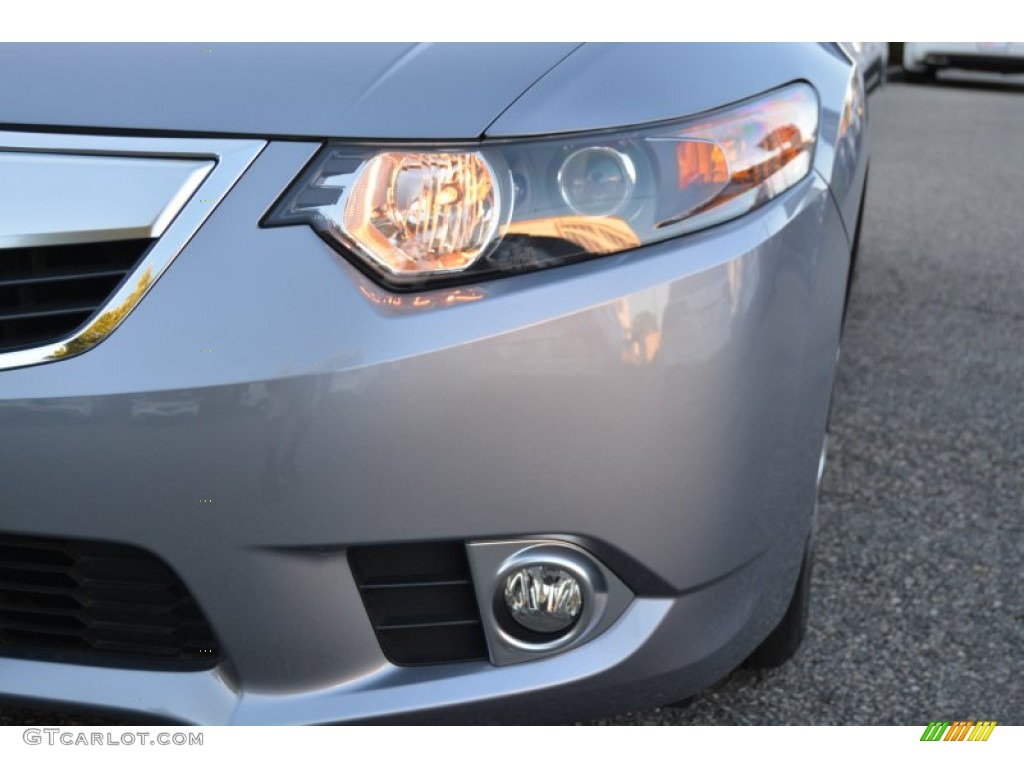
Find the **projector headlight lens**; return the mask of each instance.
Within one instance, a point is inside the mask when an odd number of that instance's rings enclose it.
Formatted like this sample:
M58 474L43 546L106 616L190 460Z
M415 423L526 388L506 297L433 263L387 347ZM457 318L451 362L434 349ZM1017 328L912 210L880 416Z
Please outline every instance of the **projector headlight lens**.
M587 216L608 216L620 210L632 195L636 177L636 172L632 161L628 155L611 148L591 147L575 151L563 163L558 173L557 179L562 199L576 213Z

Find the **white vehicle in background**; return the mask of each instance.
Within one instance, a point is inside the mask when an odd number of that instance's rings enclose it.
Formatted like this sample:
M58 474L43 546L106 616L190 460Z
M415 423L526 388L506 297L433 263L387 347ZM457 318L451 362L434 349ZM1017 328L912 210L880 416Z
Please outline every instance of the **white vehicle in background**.
M903 67L910 78L934 78L939 69L948 68L967 69L1001 73L1024 73L1024 42L908 42L904 44Z

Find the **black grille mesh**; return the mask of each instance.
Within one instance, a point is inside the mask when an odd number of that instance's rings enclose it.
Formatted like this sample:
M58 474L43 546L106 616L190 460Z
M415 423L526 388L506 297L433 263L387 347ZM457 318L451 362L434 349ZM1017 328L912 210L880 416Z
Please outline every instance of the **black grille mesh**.
M107 300L144 254L150 244L150 240L127 241L24 248L0 249L0 352L48 343L61 339L85 323Z
M385 656L397 665L418 665L487 659L487 648L463 542L441 542L437 543L360 547L349 550L349 560L366 608Z
M194 669L216 665L220 654L213 633L192 596L174 573L156 557L138 548L117 544L30 537L0 534L0 655L73 662Z

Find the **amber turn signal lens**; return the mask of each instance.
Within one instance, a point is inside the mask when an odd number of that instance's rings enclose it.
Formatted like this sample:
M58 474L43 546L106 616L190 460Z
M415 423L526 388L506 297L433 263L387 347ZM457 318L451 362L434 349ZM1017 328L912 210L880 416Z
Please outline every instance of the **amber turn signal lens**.
M728 163L721 147L717 143L702 141L683 141L676 145L678 172L678 184L680 189L685 189L697 184L723 188L729 181L730 176Z
M473 264L492 243L499 227L500 199L493 171L479 152L385 152L376 155L363 165L344 205L343 228L355 244L371 259L393 275L460 271Z

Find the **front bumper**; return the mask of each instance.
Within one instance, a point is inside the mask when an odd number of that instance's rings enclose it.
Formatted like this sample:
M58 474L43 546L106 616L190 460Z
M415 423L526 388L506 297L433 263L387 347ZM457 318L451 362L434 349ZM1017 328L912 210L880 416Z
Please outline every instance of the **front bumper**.
M153 672L0 658L0 695L51 706L104 708L150 717L202 723L306 723L380 718L565 719L680 698L711 684L742 660L782 616L796 577L813 507L817 466L834 368L850 246L826 185L815 175L752 215L709 231L619 256L461 289L397 298L378 289L304 227L259 229L260 216L316 149L315 144L272 142L124 324L93 351L62 362L0 372L0 531L125 542L156 553L179 574L206 612L227 661L208 672ZM548 659L499 668L484 662L415 668L396 668L383 658L345 559L345 548L361 543L564 536L592 548L638 595L618 623L587 645Z

